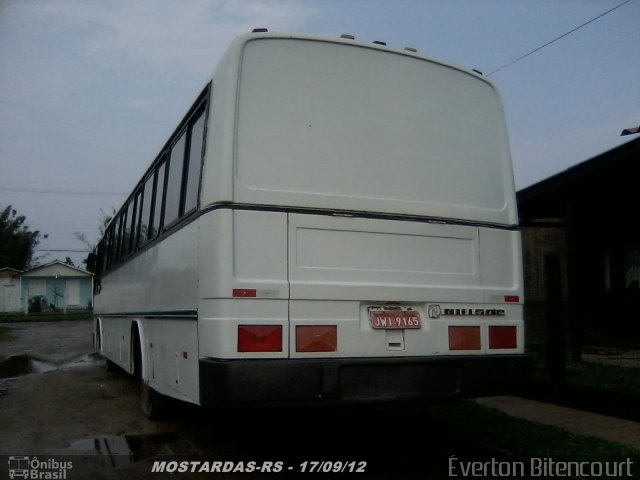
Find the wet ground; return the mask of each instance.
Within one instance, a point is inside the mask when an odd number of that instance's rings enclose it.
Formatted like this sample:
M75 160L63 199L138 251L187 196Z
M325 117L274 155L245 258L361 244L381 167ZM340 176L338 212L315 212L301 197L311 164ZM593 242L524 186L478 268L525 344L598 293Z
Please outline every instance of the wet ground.
M0 455L12 456L14 468L22 458L67 459L75 463L66 478L157 478L159 474L151 472L154 461L165 459L171 461L192 459L209 462L205 468L219 468L216 478L299 478L304 469L307 477L310 470L342 471L346 478L447 478L448 458L452 455L461 458L476 455L482 447L464 442L447 432L433 426L433 420L418 409L400 409L372 406L344 408L247 408L207 410L176 403L171 409L170 419L150 422L140 413L136 384L123 372L107 372L104 361L92 352L91 321L64 322L12 325L14 339L0 344L0 355L13 370L0 381ZM194 473L172 472L171 478L199 478ZM8 465L0 460L0 476ZM253 473L239 473L239 469L253 469ZM199 475L210 479L210 472Z
M19 322L11 323L1 322L2 326L11 329L9 341L0 342L0 360L17 354L28 354L44 360L59 363L71 360L82 355L92 353L93 324L91 320L77 321L35 322Z
M47 478L96 479L159 478L165 476L153 471L154 466L161 468L172 478L270 479L279 478L368 478L435 479L450 478L452 473L462 479L461 464L473 460L515 462L519 460L461 437L430 416L429 410L419 405L396 405L323 408L264 408L206 409L179 403L172 404L169 417L162 421L150 421L143 416L138 405L138 389L134 381L123 372L108 372L104 361L92 350L92 322L88 321L6 324L12 330L9 340L0 342L0 478L6 478L10 469L19 474L27 461L49 462L40 471L69 461L74 466L63 476ZM528 409L545 412L545 403ZM591 417L582 417L581 424L592 424ZM507 407L520 404L511 400ZM506 397L497 397L502 403Z

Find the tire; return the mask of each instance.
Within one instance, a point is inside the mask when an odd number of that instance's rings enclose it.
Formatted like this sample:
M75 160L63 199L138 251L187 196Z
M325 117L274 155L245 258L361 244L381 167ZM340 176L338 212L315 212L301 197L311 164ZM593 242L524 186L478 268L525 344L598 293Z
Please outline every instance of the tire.
M165 398L146 383L142 374L142 347L137 328L133 330L134 353L134 375L135 379L138 384L140 406L143 413L149 420L156 420L164 417L166 411L165 404L166 406Z
M95 331L94 336L94 350L98 352L101 352L101 341L100 330L99 328Z
M119 370L119 367L114 362L110 360L105 358L106 362L106 370L109 372L115 372Z
M164 397L143 381L140 381L139 388L140 406L143 413L149 420L157 420L162 418L166 415L165 401Z

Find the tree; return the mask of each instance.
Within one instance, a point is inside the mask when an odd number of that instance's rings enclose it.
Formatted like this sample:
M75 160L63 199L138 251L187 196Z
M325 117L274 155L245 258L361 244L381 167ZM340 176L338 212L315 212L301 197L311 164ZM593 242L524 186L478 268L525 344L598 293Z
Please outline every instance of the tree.
M47 234L42 235L38 230L33 231L25 224L26 218L24 215L18 215L17 211L10 205L0 211L0 267L8 267L20 270L25 270L31 267L31 262L36 248L42 238L48 238Z
M104 235L107 227L116 214L116 209L112 206L112 212L107 213L101 208L100 210L102 215L98 229L99 236L98 240L100 240ZM74 234L78 240L82 242L87 250L89 254L95 250L96 244L90 242L85 234L81 232L75 232ZM83 260L83 264L88 264L88 257Z

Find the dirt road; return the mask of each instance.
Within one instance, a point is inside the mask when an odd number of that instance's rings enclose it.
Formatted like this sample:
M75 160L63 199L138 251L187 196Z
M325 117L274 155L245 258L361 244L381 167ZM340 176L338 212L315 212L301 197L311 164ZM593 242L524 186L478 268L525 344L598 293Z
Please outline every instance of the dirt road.
M66 479L93 478L97 479L158 478L158 473L151 473L153 462L159 459L194 459L222 462L219 466L243 467L252 461L279 468L284 478L299 478L303 468L310 469L313 461L328 460L348 465L346 477L353 478L356 469L366 464L366 474L355 478L377 478L401 475L402 479L425 478L423 464L431 459L436 471L427 478L445 478L449 448L455 448L456 454L464 454L465 448L458 439L452 440L445 431L435 431L427 418L411 418L374 407L317 409L252 408L208 410L177 404L171 419L164 421L149 421L140 413L135 382L123 373L107 372L103 360L92 354L91 321L11 325L13 338L0 344L0 355L4 357L23 353L41 359L40 363L29 362L39 371L0 380L0 454L14 463L0 460L0 477L8 473L7 466L17 467L20 458L70 460L74 469L67 472ZM236 471L215 474L220 479L259 478L283 478L270 472L240 474ZM409 433L416 429L429 432L429 438L418 443L411 440ZM211 478L211 474L178 473L172 473L171 478ZM323 468L339 465L324 463Z
M16 354L31 354L39 358L56 362L68 361L93 351L92 343L93 325L92 320L79 320L75 321L1 323L2 326L11 329L9 341L0 342L0 360Z
M84 321L2 324L11 328L11 340L0 344L0 358L7 358L13 355L28 355L33 373L24 374L11 378L0 379L0 431L14 434L0 436L0 455L70 453L69 447L77 441L102 435L119 435L125 433L155 433L160 428L159 424L148 421L140 415L136 398L136 386L124 375L113 375L106 372L103 360L92 354L92 321Z
M71 455L76 459L76 470L68 473L67 478L128 478L131 472L106 469L111 459L102 455L95 455L95 439L123 438L123 434L138 435L154 435L168 429L169 425L149 421L141 415L138 407L136 386L126 375L115 375L106 371L103 360L92 354L92 321L84 321L1 324L11 329L8 341L0 342L0 360L12 364L12 370L20 375L0 380L0 455L40 458L64 458ZM2 462L0 472L8 465Z

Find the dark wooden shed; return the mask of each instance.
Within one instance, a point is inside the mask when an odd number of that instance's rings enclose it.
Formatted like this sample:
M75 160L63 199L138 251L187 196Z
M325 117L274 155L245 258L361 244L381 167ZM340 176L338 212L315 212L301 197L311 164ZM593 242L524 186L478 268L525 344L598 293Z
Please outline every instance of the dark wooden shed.
M556 314L571 342L573 357L579 357L583 342L613 342L636 345L640 343L640 137L517 192L520 220L522 226L526 303L525 309L530 345L544 345L548 329L547 316ZM550 295L556 295L560 301L549 310ZM550 283L559 279L555 294L549 290Z

